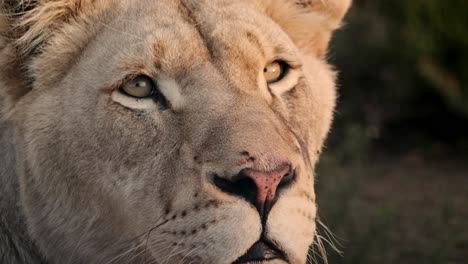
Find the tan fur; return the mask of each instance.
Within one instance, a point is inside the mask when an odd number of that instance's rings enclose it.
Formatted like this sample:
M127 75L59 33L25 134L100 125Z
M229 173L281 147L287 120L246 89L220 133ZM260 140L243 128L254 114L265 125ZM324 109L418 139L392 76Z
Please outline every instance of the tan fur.
M154 261L161 263L232 263L259 239L262 233L283 252L290 264L305 263L315 232L316 211L313 170L331 123L335 100L335 74L324 59L331 34L339 26L351 0L161 0L157 1L109 0L54 0L20 1L4 0L0 6L0 106L7 131L0 139L0 153L7 163L1 171L0 190L0 254L7 263L33 263L45 260L51 263L142 263ZM263 228L257 210L245 200L221 191L212 182L214 173L231 181L244 168L271 171L284 161L290 162L296 171L296 182L281 192ZM171 108L165 110L154 101L132 99L119 93L118 89L129 75L144 74L153 78L168 101ZM274 59L284 59L294 66L287 82L267 85L262 76L263 67ZM16 251L9 250L4 242L17 241ZM7 219L24 219L25 226L15 224ZM8 197L19 202L1 202L2 197ZM14 237L9 237L1 231L6 227ZM286 263L277 259L269 263Z

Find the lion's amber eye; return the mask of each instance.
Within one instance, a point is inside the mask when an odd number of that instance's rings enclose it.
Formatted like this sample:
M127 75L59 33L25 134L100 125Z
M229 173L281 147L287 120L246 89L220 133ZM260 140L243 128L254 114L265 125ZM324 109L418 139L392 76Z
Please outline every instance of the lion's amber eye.
M287 70L287 65L283 62L279 61L275 61L266 65L263 71L264 73L265 80L269 83L274 83L279 81L284 77Z
M132 79L124 84L120 89L120 91L129 96L137 98L144 98L151 97L153 94L156 88L153 82L149 77L142 75L141 75Z

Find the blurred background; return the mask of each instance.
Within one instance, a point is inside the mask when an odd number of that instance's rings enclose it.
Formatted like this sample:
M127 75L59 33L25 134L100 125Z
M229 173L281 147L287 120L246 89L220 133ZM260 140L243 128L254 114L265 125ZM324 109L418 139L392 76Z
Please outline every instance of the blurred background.
M449 264L468 263L468 0L426 0L396 1L354 0L354 5L342 30L338 32L332 44L330 60L340 71L339 99L335 123L317 171L317 190L320 220L332 231L336 238L335 244L342 254L336 253L325 240L334 240L322 226L319 230L328 253L329 263L364 264L370 263ZM324 263L317 255L317 263Z

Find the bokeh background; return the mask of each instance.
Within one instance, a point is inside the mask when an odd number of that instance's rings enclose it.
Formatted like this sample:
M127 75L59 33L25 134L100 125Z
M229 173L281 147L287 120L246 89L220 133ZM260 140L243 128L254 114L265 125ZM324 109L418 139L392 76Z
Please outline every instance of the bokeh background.
M325 240L334 240L323 227L319 228L328 253L329 263L364 264L370 263L461 264L468 263L468 1L462 0L380 0L355 0L344 26L334 38L329 59L340 71L339 99L335 123L317 171L317 189L320 220L335 234L335 244L342 254L337 253ZM317 254L317 263L324 263Z

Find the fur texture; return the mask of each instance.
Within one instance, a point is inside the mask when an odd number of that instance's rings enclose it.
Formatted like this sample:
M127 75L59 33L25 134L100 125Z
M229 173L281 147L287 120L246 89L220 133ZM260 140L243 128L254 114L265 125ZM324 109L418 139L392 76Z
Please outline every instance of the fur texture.
M331 123L335 99L335 74L324 59L331 34L339 26L351 0L165 0L155 1L105 0L1 0L0 5L0 107L2 114L0 125L0 263L233 263L263 236L284 253L286 260L275 260L267 263L305 263L315 232L316 211L313 170ZM244 199L221 191L213 182L213 174L232 181L242 168L270 171L287 161L297 173L294 182L280 193L264 224L254 206ZM117 89L133 75L145 75L152 78L169 103L169 109L164 109L156 101L126 97ZM264 66L275 60L286 61L291 67L284 80L268 85L263 77Z

